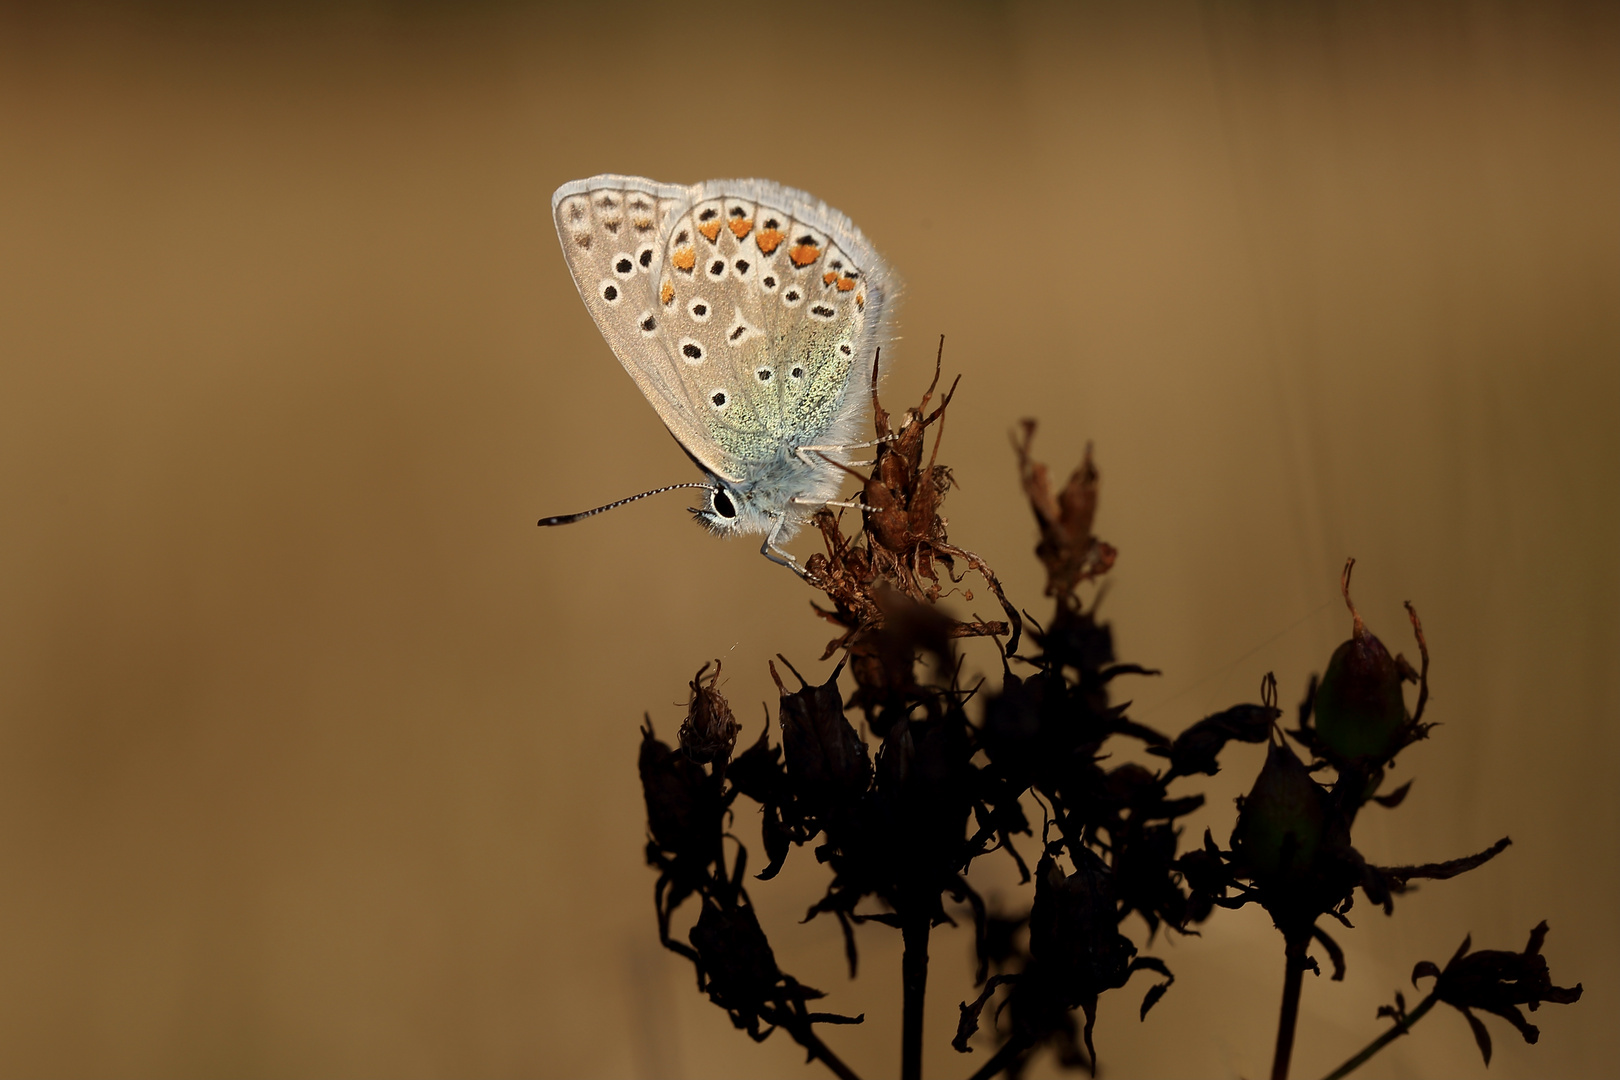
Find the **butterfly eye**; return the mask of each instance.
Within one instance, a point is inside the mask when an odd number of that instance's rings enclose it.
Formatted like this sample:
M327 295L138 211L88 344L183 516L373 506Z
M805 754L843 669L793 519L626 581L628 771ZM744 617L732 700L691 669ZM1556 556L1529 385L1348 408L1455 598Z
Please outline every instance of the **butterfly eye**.
M766 383L770 382L775 373L768 367L757 369L756 374L757 379L762 383Z
M805 376L805 370L800 366L796 366L791 369L790 375L792 379L799 380Z
M796 285L785 290L782 295L782 301L784 305L788 307L796 307L803 301L803 294Z
M636 260L637 264L644 270L649 270L652 264L654 253L654 248L650 245L645 245L639 250Z
M716 489L713 494L712 504L715 512L727 520L736 518L736 509L728 495L724 491Z
M614 304L618 302L621 296L621 292L619 286L609 280L599 285L599 293L603 300L610 304Z
M690 302L687 308L692 319L698 322L706 322L710 316L711 312L710 304L703 298L699 297Z
M621 279L629 277L634 273L635 266L629 253L620 253L614 257L613 266L614 271Z
M702 362L705 354L702 346L691 338L685 338L680 344L680 352L687 362L695 365Z
M708 268L710 276L717 279L724 276L727 268L726 261L722 259L717 259L712 261Z
M645 311L641 314L639 325L642 333L649 336L655 333L657 329L657 322L655 316L649 311Z
M716 409L723 410L729 401L727 394L723 391L716 391L712 393L710 400Z
M778 280L774 274L766 274L761 276L760 281L761 287L766 291L773 291L778 286Z

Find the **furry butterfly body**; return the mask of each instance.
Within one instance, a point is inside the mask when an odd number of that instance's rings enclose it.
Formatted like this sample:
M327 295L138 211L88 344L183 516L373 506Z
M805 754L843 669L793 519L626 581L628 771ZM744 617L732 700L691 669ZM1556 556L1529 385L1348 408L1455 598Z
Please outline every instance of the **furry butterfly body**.
M708 495L695 517L717 533L765 533L764 552L785 561L777 548L814 509L838 498L847 451L861 445L876 352L883 339L892 287L888 268L859 230L843 215L802 192L761 180L719 180L684 186L610 174L564 184L552 197L553 217L573 280L606 341L659 416L705 476ZM543 520L556 525L584 515Z

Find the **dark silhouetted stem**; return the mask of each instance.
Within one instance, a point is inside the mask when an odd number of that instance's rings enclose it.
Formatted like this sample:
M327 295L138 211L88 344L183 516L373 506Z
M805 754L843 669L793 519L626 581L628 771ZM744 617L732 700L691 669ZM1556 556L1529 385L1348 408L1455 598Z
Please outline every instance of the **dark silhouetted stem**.
M809 1023L797 1023L785 1027L795 1040L805 1047L811 1057L821 1060L840 1080L860 1080L859 1076L830 1050L814 1032Z
M921 1080L922 1070L924 1011L928 964L928 945L931 926L928 915L907 917L902 927L903 941L902 976L903 986L903 1014L901 1080Z
M989 1080L1007 1070L1026 1049L1026 1044L1016 1037L1003 1044L968 1080Z
M1285 937L1285 980L1274 1059L1271 1074L1272 1080L1287 1080L1295 1034L1309 935L1309 930L1302 934L1293 934Z
M1340 1080L1353 1072L1396 1038L1404 1034L1431 1009L1439 999L1432 993L1395 1025L1326 1077L1325 1080Z

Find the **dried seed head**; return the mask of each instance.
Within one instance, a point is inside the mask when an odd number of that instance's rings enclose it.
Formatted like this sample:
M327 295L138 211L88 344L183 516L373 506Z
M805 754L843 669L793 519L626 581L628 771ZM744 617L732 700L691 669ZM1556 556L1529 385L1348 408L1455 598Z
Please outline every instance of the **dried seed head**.
M721 666L720 661L715 660L713 673L706 676L709 666L706 662L690 683L692 694L688 707L688 714L679 731L679 744L690 760L701 764L713 763L723 766L730 758L740 726L735 720L728 703L716 688Z
M813 813L825 812L858 797L867 787L873 770L867 748L859 734L844 716L842 697L837 685L838 669L824 686L811 686L782 657L778 657L801 682L801 689L791 692L783 685L774 663L769 668L781 692L779 715L786 771L795 790L806 799Z
M1232 837L1233 858L1242 873L1263 882L1288 882L1301 880L1310 874L1321 846L1330 811L1328 793L1312 779L1305 766L1286 743L1272 743L1261 772L1242 805Z
M1492 1041L1483 1023L1470 1011L1476 1008L1496 1015L1512 1024L1527 1044L1538 1042L1539 1029L1527 1021L1517 1006L1526 1005L1533 1011L1545 1003L1568 1004L1579 1000L1584 990L1580 982L1571 988L1554 986L1547 962L1541 952L1549 927L1544 920L1532 930L1525 949L1518 953L1501 950L1481 950L1470 953L1471 937L1467 937L1443 970L1431 961L1417 963L1412 978L1414 985L1423 977L1436 978L1434 996L1461 1011L1468 1022L1487 1066L1492 1058Z
M1094 537L1092 528L1097 506L1099 473L1093 463L1089 443L1082 464L1076 468L1061 491L1054 498L1047 467L1030 456L1036 423L1028 418L1022 422L1023 439L1014 439L1024 489L1040 529L1041 539L1035 551L1049 574L1046 593L1064 603L1074 603L1074 591L1082 581L1094 579L1111 569L1116 557L1116 549Z
M649 718L643 729L643 738L639 754L639 770L647 812L648 827L655 845L670 855L698 865L705 865L718 856L722 832L721 819L724 807L718 795L718 787L699 765L656 738Z
M1318 688L1314 705L1316 731L1324 747L1337 762L1374 761L1386 759L1402 746L1401 730L1409 721L1402 691L1403 674L1401 665L1366 627L1349 594L1350 573L1355 561L1348 560L1342 579L1342 591L1353 618L1353 635L1336 649Z

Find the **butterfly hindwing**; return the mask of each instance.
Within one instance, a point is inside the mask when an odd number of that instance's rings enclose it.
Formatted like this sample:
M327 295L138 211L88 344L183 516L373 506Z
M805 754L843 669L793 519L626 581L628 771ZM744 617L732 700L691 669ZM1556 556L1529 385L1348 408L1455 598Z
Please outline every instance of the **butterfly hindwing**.
M677 348L677 370L704 427L738 465L774 460L781 446L838 445L858 439L886 295L886 268L848 219L800 192L763 181L739 180L698 184L692 202L668 218L658 290Z

